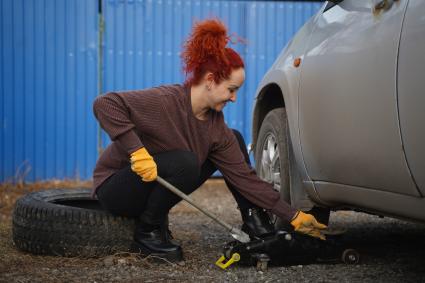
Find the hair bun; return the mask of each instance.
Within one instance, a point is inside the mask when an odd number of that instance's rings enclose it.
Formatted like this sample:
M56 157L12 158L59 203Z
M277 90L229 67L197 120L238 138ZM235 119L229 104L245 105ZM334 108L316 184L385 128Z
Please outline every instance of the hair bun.
M223 22L216 18L196 22L193 27L192 31L185 43L183 49L181 56L183 61L183 69L187 75L192 76L188 79L195 84L206 68L210 70L219 68L223 70L214 72L218 80L228 75L231 68L228 55L226 50L226 46L230 39L227 33L227 28ZM244 65L240 58L240 65Z
M210 19L195 23L191 34L187 40L184 47L183 55L186 65L186 72L191 72L195 64L203 63L209 60L227 61L225 54L225 48L229 40L226 27L222 22L217 19Z

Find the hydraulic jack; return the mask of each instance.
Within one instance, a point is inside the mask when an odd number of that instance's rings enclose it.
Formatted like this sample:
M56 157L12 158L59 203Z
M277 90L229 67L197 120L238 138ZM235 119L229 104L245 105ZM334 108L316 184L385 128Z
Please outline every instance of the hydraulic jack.
M340 260L345 263L353 264L359 261L359 253L353 249L344 249L329 237L326 241L320 240L312 237L297 233L291 233L284 231L278 231L257 239L251 240L249 236L244 232L228 224L208 211L202 208L189 197L167 181L158 176L157 181L166 188L180 197L225 228L236 241L228 243L224 248L223 256L215 264L224 269L235 262L239 262L244 265L256 265L258 270L265 270L269 264L277 266L300 264L305 264L317 262L326 262Z
M356 250L344 248L337 240L330 237L325 241L294 232L290 233L285 231L278 231L273 233L246 243L242 243L237 241L233 241L225 245L223 251L223 255L215 264L224 269L236 262L242 265L249 266L256 266L257 270L261 271L265 271L269 265L274 266L285 266L292 265L331 262L329 263L342 262L348 264L355 264L359 262L360 255Z

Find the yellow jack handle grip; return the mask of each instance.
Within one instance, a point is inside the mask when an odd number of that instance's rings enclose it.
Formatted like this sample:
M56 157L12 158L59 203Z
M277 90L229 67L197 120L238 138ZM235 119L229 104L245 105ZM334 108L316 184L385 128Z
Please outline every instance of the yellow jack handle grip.
M238 262L240 259L240 255L237 253L233 253L232 257L225 263L224 262L226 258L223 254L218 260L217 260L215 264L219 267L223 269L224 270L228 267L235 262Z

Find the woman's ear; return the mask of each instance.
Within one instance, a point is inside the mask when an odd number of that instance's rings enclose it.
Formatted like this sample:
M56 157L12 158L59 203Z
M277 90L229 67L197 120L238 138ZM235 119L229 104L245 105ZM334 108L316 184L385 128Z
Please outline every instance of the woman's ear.
M207 72L204 77L206 84L209 89L211 88L214 81L214 74L211 72Z

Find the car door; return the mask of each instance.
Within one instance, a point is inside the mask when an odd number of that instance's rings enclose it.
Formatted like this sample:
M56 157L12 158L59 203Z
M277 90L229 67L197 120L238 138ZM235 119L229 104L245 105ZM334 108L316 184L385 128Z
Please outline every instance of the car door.
M401 37L398 64L398 101L402 139L409 167L412 173L413 177L423 196L425 195L425 112L425 78L424 80L425 71L425 1L421 0L410 0L408 4Z
M401 28L407 0L391 1L360 0L345 0L321 14L308 44L302 65L299 93L299 126L301 147L305 164L309 175L313 181L329 182L417 196L418 192L409 172L402 146L398 119L396 87L397 55Z

